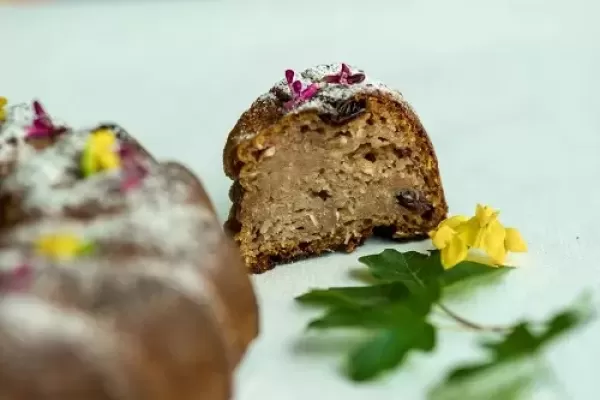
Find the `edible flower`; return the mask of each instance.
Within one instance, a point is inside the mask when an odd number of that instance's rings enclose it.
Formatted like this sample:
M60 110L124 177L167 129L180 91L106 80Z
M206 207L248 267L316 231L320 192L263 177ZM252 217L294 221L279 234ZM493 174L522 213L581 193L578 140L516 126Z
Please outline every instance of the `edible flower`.
M43 236L37 241L36 247L37 253L55 261L68 260L80 255L85 254L94 249L90 243L84 241L78 236L71 234L52 234Z
M148 169L142 162L139 152L133 145L124 143L119 150L119 154L121 159L122 170L121 191L126 192L139 186L144 178L148 175Z
M6 110L5 108L8 102L8 101L6 98L2 97L0 97L0 122L6 120Z
M82 171L85 177L87 177L102 171L118 168L120 165L120 158L116 151L117 138L113 131L108 129L101 129L90 134L82 155L81 164Z
M26 290L31 283L33 274L33 268L28 264L22 264L11 270L7 271L0 271L0 292L21 292Z
M348 65L342 62L340 72L336 74L332 75L325 76L324 81L328 83L333 83L337 84L350 85L359 83L365 80L365 73L358 73L352 74Z
M292 99L284 104L285 108L289 110L302 103L311 99L318 92L319 88L318 84L314 83L311 84L306 87L305 88L300 80L294 80L295 72L289 69L285 71L286 81L291 93Z
M470 249L479 249L486 253L493 263L497 265L502 265L508 252L527 252L527 246L520 233L517 229L504 227L498 219L499 212L488 206L478 204L474 216L470 218L459 215L451 217L441 222L429 235L433 244L441 253L441 261L444 268L449 269L466 259Z
M64 132L68 129L63 126L55 126L49 114L45 110L39 101L35 100L32 105L34 113L32 125L28 127L26 137L29 138L50 137Z

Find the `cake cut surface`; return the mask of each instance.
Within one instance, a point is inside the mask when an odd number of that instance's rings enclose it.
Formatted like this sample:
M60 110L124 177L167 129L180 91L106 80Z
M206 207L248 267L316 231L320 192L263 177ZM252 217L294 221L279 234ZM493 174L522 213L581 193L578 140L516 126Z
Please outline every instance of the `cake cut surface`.
M447 216L447 206L433 146L417 115L400 93L372 79L362 71L343 64L320 65L297 74L291 71L267 93L259 97L241 117L229 135L224 151L224 172L234 181L229 195L233 203L226 226L240 247L245 264L251 272L258 273L268 270L277 264L336 250L352 251L374 233L400 239L414 239L423 237Z

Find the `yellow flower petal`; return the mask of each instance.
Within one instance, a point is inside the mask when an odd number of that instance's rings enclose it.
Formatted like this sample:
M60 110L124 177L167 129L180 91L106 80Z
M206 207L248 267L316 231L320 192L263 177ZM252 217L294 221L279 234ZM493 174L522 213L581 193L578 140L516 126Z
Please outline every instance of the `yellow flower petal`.
M441 249L445 248L456 234L454 230L447 226L443 226L432 235L432 243L437 249Z
M454 229L461 224L469 219L468 217L460 215L456 215L448 218L439 223L437 227L429 233L430 236L434 235L436 231L446 226L451 228Z
M506 249L503 244L502 246L490 247L486 248L486 252L490 257L497 265L501 265L504 264L506 257L507 253Z
M438 229L444 226L446 226L453 229L457 228L459 225L467 221L469 218L465 216L461 215L457 215L450 217L441 222L438 226Z
M84 176L89 176L103 170L116 168L120 166L120 159L114 148L117 140L114 132L107 129L103 129L93 132L89 137L81 159L81 166Z
M466 259L468 252L468 247L458 236L454 236L452 240L448 244L448 245L441 250L441 259L442 265L445 269L449 269L453 267Z
M481 229L478 219L475 217L473 217L456 228L457 233L463 242L467 245L471 247L477 247L475 245L477 241L479 233Z
M97 156L97 160L99 165L99 169L103 170L114 169L120 167L120 158L116 153L111 151L111 152L102 153Z
M499 211L496 211L490 207L485 205L477 204L475 217L479 222L481 228L485 226L495 219L496 219L499 214Z
M468 217L460 215L456 215L446 219L439 223L436 229L429 232L429 237L433 239L441 229L450 228L453 230L461 224L468 220Z
M485 251L496 263L501 264L504 262L506 255L506 250L504 242L506 237L506 231L499 221L494 221L486 227L486 228L482 233L481 240L479 248Z
M37 252L42 255L55 260L62 260L71 258L79 253L80 249L83 247L83 243L80 238L74 235L64 234L57 235L50 235L44 236L37 242Z
M514 228L506 228L505 247L507 251L514 252L527 252L527 245L522 236L518 230Z
M4 108L8 102L8 101L6 98L2 97L0 97L0 121L4 121L6 118L6 112Z

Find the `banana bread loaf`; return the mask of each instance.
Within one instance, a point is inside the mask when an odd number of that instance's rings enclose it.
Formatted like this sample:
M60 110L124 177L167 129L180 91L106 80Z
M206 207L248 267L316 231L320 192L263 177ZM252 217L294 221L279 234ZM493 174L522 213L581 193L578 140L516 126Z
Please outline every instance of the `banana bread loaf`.
M438 164L432 144L418 117L399 92L373 80L362 71L341 63L314 67L297 74L288 69L284 78L256 100L242 116L229 134L223 156L225 173L234 181L229 194L233 203L226 226L238 244L247 268L254 273L264 272L277 264L329 251L342 250L350 252L372 234L377 233L400 239L421 238L447 216L447 206L438 169Z

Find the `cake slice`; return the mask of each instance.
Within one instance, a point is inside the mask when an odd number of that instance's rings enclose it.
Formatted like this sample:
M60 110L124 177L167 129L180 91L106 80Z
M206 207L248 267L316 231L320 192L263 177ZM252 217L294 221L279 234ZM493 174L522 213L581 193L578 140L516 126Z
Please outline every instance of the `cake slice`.
M277 264L330 251L342 250L351 252L372 234L381 234L399 239L414 239L422 237L447 216L447 206L433 146L417 115L399 92L371 79L362 71L343 64L319 65L299 73L287 70L284 79L277 83L265 94L259 97L241 117L230 133L224 151L224 172L234 181L230 191L230 198L233 203L226 226L240 247L247 268L254 273L264 272Z

